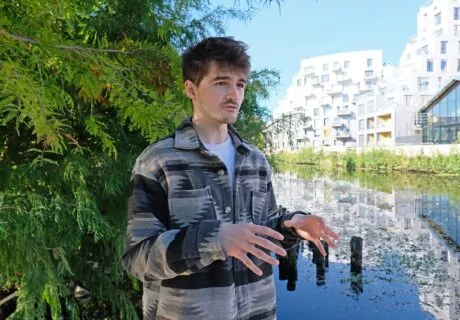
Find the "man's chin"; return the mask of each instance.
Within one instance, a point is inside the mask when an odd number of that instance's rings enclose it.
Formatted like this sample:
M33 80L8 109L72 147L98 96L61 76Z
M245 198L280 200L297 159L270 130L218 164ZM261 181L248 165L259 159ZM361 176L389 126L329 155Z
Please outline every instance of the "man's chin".
M227 125L232 125L236 123L237 119L237 118L236 114L234 117L228 116L223 118L222 121L224 123L229 124Z

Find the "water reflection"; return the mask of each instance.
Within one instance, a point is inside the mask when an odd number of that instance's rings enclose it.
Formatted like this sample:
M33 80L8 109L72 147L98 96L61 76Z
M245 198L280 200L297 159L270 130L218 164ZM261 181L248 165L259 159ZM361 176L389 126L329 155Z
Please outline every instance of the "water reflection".
M398 183L406 178L385 180L393 184L389 186L381 183L386 178L378 177L380 184L378 190L372 189L368 178L348 177L312 176L300 179L296 174L285 173L274 176L274 186L279 204L287 207L291 210L302 210L320 213L341 237L340 247L323 258L315 248L306 244L298 247L280 265L279 280L288 280L287 289L293 293L278 289L278 319L303 319L309 316L336 319L460 319L460 259L458 251L460 210L458 198L449 193L443 195L427 192L419 187L403 188ZM285 285L283 281L278 281L277 286ZM427 181L425 185L432 186L433 182Z

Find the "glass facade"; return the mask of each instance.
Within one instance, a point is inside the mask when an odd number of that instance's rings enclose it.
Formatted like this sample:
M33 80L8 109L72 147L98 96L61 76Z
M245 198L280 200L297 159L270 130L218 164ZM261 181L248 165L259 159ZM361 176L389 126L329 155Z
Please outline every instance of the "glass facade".
M432 106L428 109L422 112L421 117L422 121L423 143L442 144L460 143L460 82L457 82L454 87Z

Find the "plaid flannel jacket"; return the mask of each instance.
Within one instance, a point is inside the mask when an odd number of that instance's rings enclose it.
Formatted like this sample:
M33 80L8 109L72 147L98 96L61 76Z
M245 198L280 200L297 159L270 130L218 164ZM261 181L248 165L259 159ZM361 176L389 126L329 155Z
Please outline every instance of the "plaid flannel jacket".
M272 266L253 256L249 256L264 273L258 277L238 260L227 256L222 247L220 236L221 223L252 223L267 226L284 234L285 238L281 244L287 248L299 241L294 231L282 225L282 221L291 218L294 213L280 216L272 187L270 167L264 155L256 148L242 139L233 128L229 126L229 134L236 149L234 187L230 187L230 181L224 163L204 147L193 128L191 119L187 119L179 126L174 134L147 147L137 159L132 175L126 248L122 258L124 266L130 273L143 282L143 319L187 319L191 320L218 319L276 319L276 300Z

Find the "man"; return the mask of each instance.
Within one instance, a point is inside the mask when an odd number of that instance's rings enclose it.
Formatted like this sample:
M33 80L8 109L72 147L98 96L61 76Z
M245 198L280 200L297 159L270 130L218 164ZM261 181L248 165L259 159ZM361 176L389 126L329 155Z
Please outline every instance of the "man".
M320 238L334 247L338 236L328 228L320 217L299 212L279 216L272 186L270 168L265 157L259 150L241 138L230 125L235 123L243 99L250 68L246 45L231 38L206 38L182 55L182 68L186 94L192 100L193 116L182 123L172 135L150 146L138 157L133 171L127 234L127 247L122 259L127 270L143 282L143 312L146 319L276 319L276 306L272 266L279 263L268 251L284 256L287 249L297 244L302 237L311 241L325 254Z

